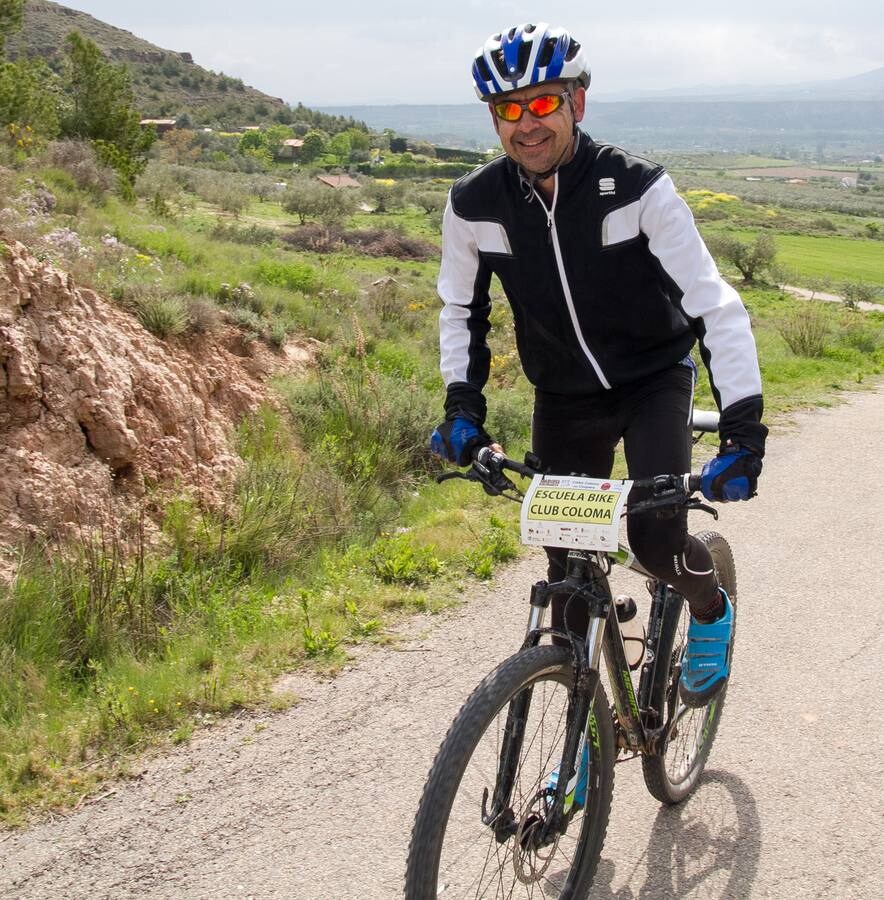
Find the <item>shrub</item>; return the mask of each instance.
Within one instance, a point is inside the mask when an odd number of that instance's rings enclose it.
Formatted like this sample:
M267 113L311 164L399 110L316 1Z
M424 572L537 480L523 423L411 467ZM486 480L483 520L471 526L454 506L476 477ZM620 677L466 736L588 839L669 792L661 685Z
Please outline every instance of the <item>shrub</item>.
M309 224L300 227L282 236L283 240L298 249L310 250L316 252L330 252L345 246L371 256L389 256L394 258L421 261L438 256L439 248L428 241L407 235L391 229L370 229L347 231L335 228L325 228Z
M256 268L257 279L263 283L305 293L315 292L319 286L319 280L316 271L310 265L295 262L287 263L270 260L262 260Z
M181 193L181 185L172 167L155 161L150 161L142 174L138 176L135 185L135 191L138 196L156 201L160 200L167 203L177 200Z
M139 299L137 305L137 316L144 327L159 338L165 338L181 334L187 329L189 322L187 307L184 301L180 297L150 294Z
M405 302L404 293L400 284L394 277L386 276L373 282L369 292L369 297L372 308L381 322L390 322L400 320L405 312Z
M226 283L220 285L216 295L219 301L241 308L248 309L257 314L263 314L266 310L266 303L259 297L248 283L240 282L235 288Z
M186 300L186 307L190 330L196 333L212 333L220 329L222 322L222 315L212 298L207 296L197 296Z
M502 521L493 516L489 519L489 526L481 536L479 544L475 549L468 551L464 554L465 563L467 570L476 577L483 580L490 578L497 563L504 562L514 559L518 554L518 544Z
M256 224L252 224L246 227L236 225L232 223L220 222L213 228L212 237L216 239L225 240L234 243L249 245L260 245L272 243L278 236L277 232L272 228L264 227Z
M315 377L287 386L288 402L302 439L318 464L330 470L342 483L345 494L344 503L375 516L375 506L385 498L392 498L414 483L415 477L430 465L425 447L426 437L433 424L438 398L415 382L374 370L365 354L364 341L357 332L355 359L339 358L327 361Z
M432 546L416 546L410 534L404 533L388 538L383 538L375 543L369 555L369 562L375 575L383 582L416 585L424 584L441 573L442 565Z
M810 304L799 310L795 310L776 323L777 330L795 355L813 358L820 358L825 354L832 328L830 319L821 308Z
M232 322L240 328L256 337L262 333L263 327L263 323L259 315L251 309L240 307L236 307L229 315Z
M884 342L881 332L860 322L851 321L841 332L840 341L847 346L868 355L872 354L878 350Z

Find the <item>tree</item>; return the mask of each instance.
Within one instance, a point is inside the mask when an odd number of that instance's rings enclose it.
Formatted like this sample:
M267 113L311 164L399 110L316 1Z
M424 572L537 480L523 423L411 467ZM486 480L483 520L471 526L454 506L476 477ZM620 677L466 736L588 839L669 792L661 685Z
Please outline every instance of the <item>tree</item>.
M842 296L844 305L851 309L859 309L861 304L874 302L877 298L878 288L872 284L857 282L849 282L841 285L840 291Z
M390 179L372 179L363 189L366 199L374 205L374 213L385 213L391 209L402 207L405 202L406 186L400 182L395 182Z
M309 216L313 215L318 206L317 193L322 186L307 178L298 178L290 181L281 202L283 209L290 214L298 216L301 225L305 224Z
M196 134L191 130L184 128L175 128L166 132L161 139L161 144L165 150L164 155L168 155L175 164L179 165L194 161L200 157L200 147L195 146Z
M22 13L24 4L24 0L0 0L0 56L5 52L5 46L6 38L21 27L22 21Z
M327 137L321 131L311 130L304 137L300 155L302 160L306 162L311 162L323 154L326 149Z
M156 136L154 131L140 128L140 115L135 108L129 73L124 65L115 65L108 62L97 45L75 32L71 32L66 39L68 59L66 77L70 106L62 118L62 131L65 136L84 138L92 141L101 160L116 169L124 192L131 195L135 178L146 166L146 153Z
M366 152L370 150L371 146L371 139L368 133L355 128L349 128L345 132L349 138L352 151Z
M294 132L290 126L283 124L275 124L266 128L263 132L266 148L271 156L275 159L280 153L284 141L294 137Z
M740 272L745 283L753 282L756 276L773 266L776 255L776 248L773 238L768 234L759 234L751 244L727 235L718 235L708 238L707 244L710 251L718 260L722 259L734 265Z
M319 219L326 226L337 224L354 212L356 204L355 190L337 190L306 178L298 178L289 183L282 200L282 207L291 214L297 215L301 225L305 224L308 217Z
M418 191L411 194L411 200L426 211L428 215L444 210L447 200L447 192L443 191Z
M16 63L0 62L0 123L6 125L9 136L18 147L26 152L34 146L40 146L57 135L59 131L58 100L57 93L52 90L59 80L42 60L23 60ZM29 135L26 146L17 142L25 140L21 134Z
M6 126L8 140L17 151L27 153L57 135L59 126L56 95L54 91L58 79L43 60L23 59L17 63L0 62L0 122ZM0 0L0 58L4 52L7 37L21 27L24 0Z
M258 130L249 130L240 138L238 146L238 152L243 155L249 150L265 149L266 145L264 135Z
M345 132L342 132L333 136L329 142L328 151L337 161L341 166L346 165L349 160L351 151L351 143L349 135Z

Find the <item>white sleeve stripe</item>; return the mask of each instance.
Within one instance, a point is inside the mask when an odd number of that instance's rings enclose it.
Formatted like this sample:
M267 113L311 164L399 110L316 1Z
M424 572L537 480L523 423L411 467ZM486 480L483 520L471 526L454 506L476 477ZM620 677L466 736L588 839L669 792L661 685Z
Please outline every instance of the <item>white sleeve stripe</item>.
M709 370L715 388L719 393L722 410L743 398L761 395L761 381L756 350L748 315L737 292L722 279L713 260L695 227L692 215L687 205L677 194L670 177L664 174L653 183L641 198L640 228L649 237L649 249L660 262L664 270L683 293L681 308L688 317L702 320L705 330L702 340L709 355Z
M470 360L469 356L470 334L465 321L470 315L468 307L446 304L440 314L440 367L443 380L446 386L454 382L466 382Z
M437 284L437 291L444 304L440 316L440 354L442 375L446 386L454 382L466 382L470 363L469 350L471 339L468 321L471 314L470 306L474 303L475 280L479 269L478 247L470 224L455 213L449 196L443 218L443 254Z

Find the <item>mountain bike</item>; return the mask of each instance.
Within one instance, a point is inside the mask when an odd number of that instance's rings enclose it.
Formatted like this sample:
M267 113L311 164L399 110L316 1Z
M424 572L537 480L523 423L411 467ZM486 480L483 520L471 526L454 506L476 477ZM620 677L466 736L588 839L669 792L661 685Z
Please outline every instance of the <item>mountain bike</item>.
M527 631L521 649L494 669L475 689L454 720L432 764L413 827L407 866L405 892L406 900L507 897L584 899L594 878L606 832L612 798L615 763L640 756L645 783L652 796L666 804L679 803L693 791L704 768L721 716L726 687L701 708L689 708L680 701L678 687L690 613L682 596L647 572L624 544L608 551L570 550L565 578L552 584L542 580L532 586ZM636 690L617 613L626 604L614 601L607 576L616 563L644 577L651 599ZM461 477L480 483L488 493L522 501L524 495L505 474L507 470L530 478L539 474L540 461L529 453L524 464L484 448L467 472L449 472L439 478ZM627 514L685 507L718 514L692 495L701 487L698 475L666 475L631 483L651 490L650 498L627 508ZM554 594L567 595L566 615L571 603L586 603L589 619L586 634L544 627L545 614ZM732 551L722 535L707 530L697 535L710 550L719 582L736 607L736 577ZM695 413L694 431L714 431L718 416ZM599 673L603 653L613 702L610 708Z

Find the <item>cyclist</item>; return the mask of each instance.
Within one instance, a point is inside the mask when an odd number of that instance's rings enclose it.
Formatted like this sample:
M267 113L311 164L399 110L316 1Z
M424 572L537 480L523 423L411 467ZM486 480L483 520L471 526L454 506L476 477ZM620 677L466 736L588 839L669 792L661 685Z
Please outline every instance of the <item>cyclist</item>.
M430 448L450 461L467 466L476 447L494 443L485 429L486 403L483 392L489 373L489 279L496 274L512 309L520 364L535 390L532 447L550 471L608 478L621 437L630 478L690 470L690 426L696 369L689 353L697 340L720 412L720 453L703 468L703 493L712 500L747 500L755 494L766 439L759 367L748 315L736 291L723 281L695 226L691 213L662 167L612 145L596 142L577 128L585 113L590 70L584 49L565 29L524 24L491 36L477 52L471 69L477 94L487 105L505 154L454 183L443 219L443 253L439 277L441 370L447 389L444 422L433 432ZM725 593L719 589L708 550L688 533L686 511L667 519L652 513L628 517L629 544L645 567L686 596L692 615L680 690L686 704L701 706L722 688L729 674L734 612ZM558 596L553 602L553 626L586 630L579 612ZM549 578L563 578L567 550L548 548Z

